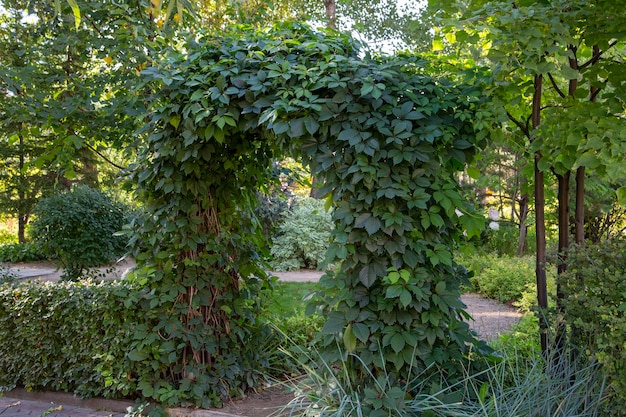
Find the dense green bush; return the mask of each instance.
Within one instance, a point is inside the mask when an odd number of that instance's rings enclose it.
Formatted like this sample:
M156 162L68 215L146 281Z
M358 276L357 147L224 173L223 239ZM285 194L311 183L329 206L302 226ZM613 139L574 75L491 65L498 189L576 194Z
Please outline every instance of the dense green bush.
M128 357L135 329L147 325L151 317L135 306L141 297L141 288L124 281L96 283L91 282L73 283L21 283L0 285L0 386L7 387L21 386L35 390L52 390L72 392L82 397L102 396L112 398L132 395L136 393L137 374L135 364Z
M48 259L48 255L44 254L41 245L33 243L13 243L7 244L0 245L0 262L18 263L21 262L34 262Z
M70 191L54 195L40 200L34 209L34 219L31 225L31 232L36 243L40 244L45 254L55 257L64 269L64 278L77 280L87 268L104 265L124 254L127 242L126 238L114 234L120 231L128 219L126 207L116 202L103 193L84 186L77 186Z
M461 255L458 261L475 274L470 279L473 291L477 292L487 297L506 303L512 302L520 300L528 285L535 283L535 275L534 260L530 257L524 257L520 258L507 256L498 257L496 256L472 255L474 256Z
M184 388L167 387L158 382L177 347L171 340L163 340L154 329L160 325L159 311L148 309L151 301L149 289L136 283L125 281L40 283L0 283L0 389L22 386L34 390L52 390L70 392L82 397L104 396L108 398L133 397L159 398L164 406L189 402ZM234 387L243 372L280 376L291 375L298 367L278 347L288 347L295 341L304 345L310 343L321 328L321 319L298 317L277 317L272 320L279 332L262 322L257 324L258 331L253 345L241 346L241 352L222 351L216 359L210 383L201 388L208 392L206 406L219 404L226 396L238 392ZM255 368L245 369L248 364L235 359L248 356L243 352L253 353L258 360ZM190 379L191 390L197 383Z
M324 207L324 201L306 197L295 200L290 210L285 214L274 239L271 251L273 258L272 268L278 271L290 270L297 270L302 268L317 269L321 267L330 241L330 236L333 226L330 213Z
M565 319L571 330L572 341L579 345L600 362L609 381L611 390L614 395L607 415L626 415L626 351L625 347L626 317L624 310L626 299L626 240L615 240L601 242L584 248L574 247L568 252L568 272L562 276L563 291L565 295L564 305Z

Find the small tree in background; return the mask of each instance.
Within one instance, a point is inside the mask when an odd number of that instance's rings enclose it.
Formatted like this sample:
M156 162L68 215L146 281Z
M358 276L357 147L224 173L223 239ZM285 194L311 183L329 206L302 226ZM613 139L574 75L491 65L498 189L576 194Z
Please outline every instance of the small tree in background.
M126 238L114 234L121 230L127 219L127 209L103 193L85 186L76 186L72 190L42 199L34 208L36 217L31 224L31 232L36 242L40 243L46 254L57 259L64 272L63 278L69 280L78 280L86 269L107 264L124 253L126 246Z

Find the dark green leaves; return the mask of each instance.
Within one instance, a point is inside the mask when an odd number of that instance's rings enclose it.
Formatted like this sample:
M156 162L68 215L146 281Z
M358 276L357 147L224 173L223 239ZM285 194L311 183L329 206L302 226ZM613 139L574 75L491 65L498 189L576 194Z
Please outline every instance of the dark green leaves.
M423 67L410 57L367 59L357 56L341 38L325 37L305 27L273 28L264 32L226 33L192 47L187 56L175 57L171 70L152 74L160 105L154 109L157 122L137 178L154 215L142 225L149 252L172 254L155 260L154 270L169 271L162 284L176 289L173 293L159 288L150 302L165 311L172 311L170 333L178 335L178 327L188 329L180 343L198 355L210 347L199 345L197 335L202 323L228 323L248 340L252 331L244 319L256 323L254 294L245 295L232 290L232 281L244 264L254 270L258 257L249 243L263 244L251 227L250 191L271 182L271 159L290 154L303 157L322 184L319 193L328 194L335 228L327 259L341 262L336 272L325 276L322 284L330 296L320 303L329 311L323 333L331 363L337 343L363 360L352 371L360 379L373 369L393 369L395 380L411 380L424 369L445 368L447 373L462 372L460 360L468 345L455 340L473 340L469 333L452 341L445 330L456 325L458 317L445 301L458 295L460 282L451 254L460 233L454 208L463 202L457 184L451 180L464 161L471 159L477 139L472 135L472 103L446 80L435 80L423 74ZM186 297L179 284L193 292L196 287L213 290L226 300L211 313L197 311L198 297ZM233 334L217 330L205 343L230 343ZM180 89L176 76L182 73L189 81ZM166 266L169 259L179 260L177 267ZM164 79L172 80L169 88L163 87ZM436 351L429 363L425 354Z

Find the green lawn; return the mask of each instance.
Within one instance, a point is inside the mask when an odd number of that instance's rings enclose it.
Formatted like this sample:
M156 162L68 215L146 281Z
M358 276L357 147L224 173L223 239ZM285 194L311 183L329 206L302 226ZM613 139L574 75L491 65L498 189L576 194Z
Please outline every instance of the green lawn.
M282 317L304 315L304 313L307 302L302 299L318 289L318 282L276 282L274 292L270 307L271 312Z

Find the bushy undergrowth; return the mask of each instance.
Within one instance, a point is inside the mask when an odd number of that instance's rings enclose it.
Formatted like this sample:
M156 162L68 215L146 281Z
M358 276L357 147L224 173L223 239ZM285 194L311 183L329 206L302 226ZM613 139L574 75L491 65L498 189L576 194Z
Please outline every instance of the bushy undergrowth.
M43 253L41 246L33 243L10 243L6 244L0 245L0 262L8 262L12 263L27 262L33 262L45 260L49 257Z
M506 256L500 257L494 256L478 255L468 256L466 255L459 258L459 262L465 266L468 270L473 272L474 276L469 279L472 285L472 290L490 298L506 303L520 300L522 295L528 284L532 284L535 280L534 264L532 259L528 257L519 258Z
M626 415L626 346L625 342L626 328L626 240L615 240L602 242L585 248L573 247L568 254L568 272L562 276L563 291L566 296L563 303L566 323L569 325L573 342L578 344L603 365L603 370L608 379L613 397L607 411L608 415Z
M324 260L330 240L330 236L333 226L330 214L324 207L324 201L306 197L295 201L290 209L284 216L273 239L271 251L273 259L272 268L279 271L297 270L303 268L316 269L320 268Z
M152 330L158 327L160 312L149 308L149 289L131 281L36 283L19 283L8 280L0 285L0 388L5 389L21 386L34 390L50 390L70 392L82 397L135 398L144 396L150 399L159 398L166 407L192 401L193 383L189 388L152 384L148 381L161 380L164 367L171 359L169 341L161 339L158 333ZM243 352L223 353L211 373L226 375L213 385L202 388L213 393L213 397L207 395L207 401L219 404L221 395L237 391L235 385L240 378L236 369L280 379L299 371L298 365L279 349L288 344L286 336L303 346L309 346L320 330L323 322L321 318L304 317L301 311L272 317L259 323L259 332L254 344L240 347ZM244 363L231 363L234 354L245 356L245 351L253 352L258 361L255 368L245 369ZM140 346L147 346L154 349L149 356ZM152 390L152 395L145 395L145 390Z

